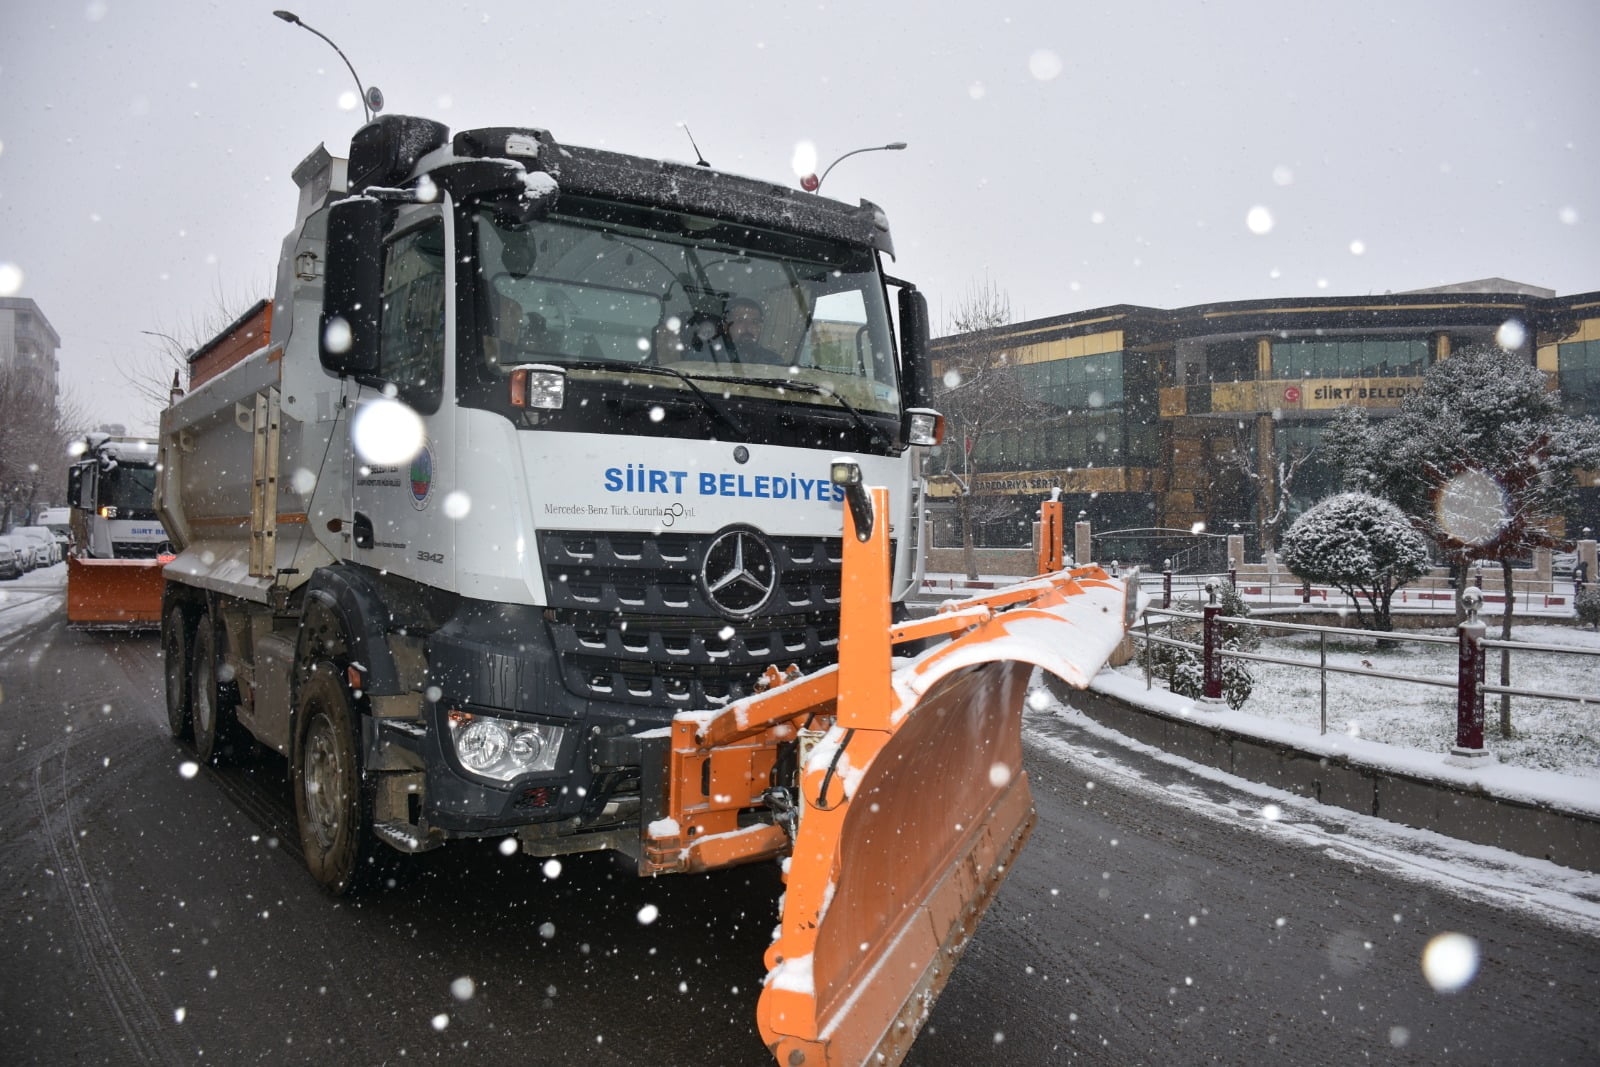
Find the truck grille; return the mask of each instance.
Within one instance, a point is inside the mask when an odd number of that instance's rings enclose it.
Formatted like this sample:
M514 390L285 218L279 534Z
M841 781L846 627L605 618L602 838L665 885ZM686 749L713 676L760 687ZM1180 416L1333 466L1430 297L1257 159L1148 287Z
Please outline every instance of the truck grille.
M113 557L119 559L157 559L161 553L162 545L154 543L122 542L115 542L113 546Z
M714 707L745 694L769 664L815 669L837 660L841 551L840 538L766 538L775 556L778 583L761 613L745 621L729 621L707 603L696 578L711 536L678 534L641 535L604 532L545 531L537 536L549 607L546 614L568 688L576 694L600 700L690 709Z

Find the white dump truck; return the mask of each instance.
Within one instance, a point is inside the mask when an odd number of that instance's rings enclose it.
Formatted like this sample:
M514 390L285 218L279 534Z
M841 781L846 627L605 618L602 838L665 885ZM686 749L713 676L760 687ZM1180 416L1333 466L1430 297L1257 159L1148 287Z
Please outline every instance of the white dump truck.
M533 856L614 849L654 876L785 857L785 893L756 1016L762 1038L780 1064L899 1063L1035 822L1020 738L1024 697L1036 666L1081 688L1121 641L1134 601L1129 584L1093 567L1062 570L1060 502L1044 505L1042 576L910 621L899 608L920 581L920 447L938 443L942 420L925 406L927 309L921 293L883 272L891 244L883 213L716 171L560 144L546 130L498 128L456 133L425 119L384 115L357 132L346 164L319 147L295 171L301 206L282 250L275 300L261 302L191 357L190 390L162 414L157 507L179 554L164 570L162 625L169 727L208 761L266 746L286 755L303 851L312 874L335 894L373 884L397 858L464 837L512 837Z
M894 495L892 579L882 593L898 604L919 583L919 447L936 443L939 418L924 407L926 300L882 269L893 247L883 212L709 169L566 145L541 129L448 130L430 120L388 114L358 131L346 162L319 148L296 169L300 210L282 248L276 294L195 355L190 391L162 413L159 511L179 554L167 568L163 620L169 724L207 760L226 759L252 739L288 756L308 866L325 887L341 892L368 879L383 848L416 853L457 837L513 834L535 855L610 848L636 854L660 755L641 761L639 735L685 709L718 708L750 692L767 667L825 668L838 654L843 488L830 482L830 461L845 458Z

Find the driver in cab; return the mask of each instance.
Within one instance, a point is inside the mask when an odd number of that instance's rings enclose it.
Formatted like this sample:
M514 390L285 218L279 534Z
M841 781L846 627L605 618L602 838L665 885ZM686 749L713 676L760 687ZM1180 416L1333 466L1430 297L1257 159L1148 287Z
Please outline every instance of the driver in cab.
M721 321L710 320L714 330L706 330L707 337L692 336L688 348L700 352L719 362L784 366L789 362L775 352L765 347L760 340L764 325L764 311L758 302L749 298L737 297L727 301ZM686 347L666 322L656 329L655 348L658 359L697 358L685 351ZM704 331L706 323L698 327Z

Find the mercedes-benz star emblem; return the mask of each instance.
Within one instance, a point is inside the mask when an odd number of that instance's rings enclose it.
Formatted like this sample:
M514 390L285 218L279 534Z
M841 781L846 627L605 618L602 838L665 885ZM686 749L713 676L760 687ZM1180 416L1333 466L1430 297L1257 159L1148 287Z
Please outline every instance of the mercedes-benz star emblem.
M710 605L726 617L743 620L753 615L766 604L776 587L777 575L772 550L759 535L748 529L732 529L719 534L708 547L700 571L701 587Z

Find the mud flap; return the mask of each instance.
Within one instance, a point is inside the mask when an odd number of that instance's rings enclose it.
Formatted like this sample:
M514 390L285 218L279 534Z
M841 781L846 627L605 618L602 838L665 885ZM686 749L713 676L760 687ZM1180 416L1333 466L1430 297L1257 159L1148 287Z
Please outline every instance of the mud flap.
M777 1062L784 1065L895 1064L903 1058L1032 828L1035 815L1021 760L1021 720L1031 670L1041 666L1074 687L1086 686L1124 635L1125 584L1092 567L1059 574L991 596L987 606L955 605L950 615L971 620L962 635L891 673L888 648L908 627L879 626L877 566L888 563L872 545L857 546L847 518L845 618L841 627L837 719L801 769L801 817L791 856L779 935L767 953L768 979L758 1005L758 1025ZM886 514L887 494L874 489L876 514Z
M126 630L159 629L161 620L163 585L162 561L156 560L119 560L87 559L69 555L67 559L67 614L70 628L84 630Z

